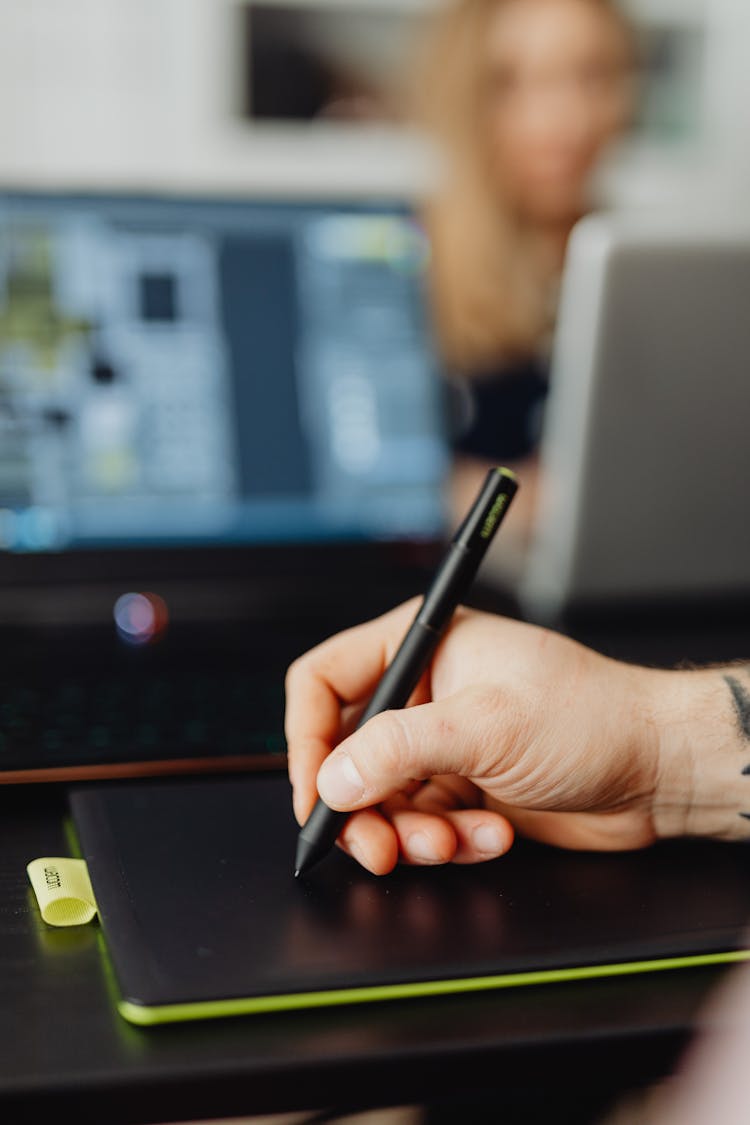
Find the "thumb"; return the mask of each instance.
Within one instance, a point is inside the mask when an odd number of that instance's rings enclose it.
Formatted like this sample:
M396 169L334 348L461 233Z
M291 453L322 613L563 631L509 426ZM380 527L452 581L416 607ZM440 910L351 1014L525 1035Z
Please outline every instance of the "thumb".
M325 803L335 810L349 811L377 804L414 780L422 780L436 775L455 774L470 777L478 772L478 741L476 728L467 718L471 713L459 694L437 702L382 713L372 718L360 729L343 741L324 761L317 776L318 792Z

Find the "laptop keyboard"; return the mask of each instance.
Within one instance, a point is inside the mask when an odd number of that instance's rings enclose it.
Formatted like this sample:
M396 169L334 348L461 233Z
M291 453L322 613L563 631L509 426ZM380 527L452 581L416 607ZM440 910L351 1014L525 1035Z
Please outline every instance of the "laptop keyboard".
M284 763L283 712L283 677L230 669L183 670L147 677L120 669L115 673L62 674L47 682L10 675L0 676L0 773L7 771L163 761L178 762L201 759L262 758L265 764Z
M317 616L312 607L303 622L290 612L290 619L214 621L173 623L157 643L135 646L124 643L110 625L5 628L0 631L0 784L94 779L111 776L136 776L232 770L286 770L286 745L284 737L285 673L291 661L330 634L354 622L345 606L336 617L327 602L321 602Z

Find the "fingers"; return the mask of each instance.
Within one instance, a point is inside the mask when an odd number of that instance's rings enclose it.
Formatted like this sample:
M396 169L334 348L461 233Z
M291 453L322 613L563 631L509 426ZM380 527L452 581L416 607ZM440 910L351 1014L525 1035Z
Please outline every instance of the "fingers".
M435 866L449 863L472 864L493 860L506 853L512 845L514 838L513 828L506 818L497 813L482 809L446 811L442 816L422 812L404 805L395 809L386 805L383 814L371 808L354 814L346 824L339 841L341 847L367 869L377 875L388 874L398 862L420 866Z
M474 808L480 803L477 787L467 779L454 775L436 775L423 783L413 782L414 788L408 793L412 798L412 805L422 811L441 814L446 811L464 808Z
M339 846L368 870L377 875L384 875L392 871L399 859L399 847L397 835L393 827L377 810L367 809L355 814L346 822L338 841Z
M446 813L446 816L452 827L456 837L457 845L452 861L457 864L472 864L489 861L505 854L512 846L514 839L514 831L511 824L505 817L487 810L473 809Z
M295 814L300 825L306 821L319 795L334 809L351 813L339 838L339 846L376 874L388 873L398 861L411 864L476 863L502 855L512 845L513 829L502 813L476 807L477 791L467 778L474 776L483 742L481 731L487 707L479 708L470 689L438 703L429 703L430 677L426 673L406 708L377 716L359 731L355 729L363 709L398 647L418 607L416 599L374 621L336 635L295 662L288 672L285 726ZM497 742L497 729L493 727L492 744ZM422 786L417 779L431 779Z
M414 778L425 779L438 774L452 774L472 778L480 768L487 741L471 717L471 700L461 692L447 699L377 715L342 743L322 764L317 779L319 794L330 807L344 811L375 805L403 788Z
M414 808L407 798L400 795L383 805L383 812L393 826L397 840L400 859L404 862L421 865L435 865L449 863L456 853L457 845L456 835L449 821L444 817L425 813Z
M368 870L377 875L389 874L399 861L415 865L436 865L451 862L460 846L455 832L448 820L411 811L406 807L385 815L374 809L366 809L354 814L347 822L338 841L339 846Z
M497 811L476 807L479 795L476 786L466 779L454 775L443 777L434 777L413 796L412 803L415 808L445 817L452 827L456 840L456 848L451 862L470 864L496 858L509 850L514 841L514 828L508 818Z
M412 600L380 618L336 635L304 655L289 668L286 680L285 731L288 753L288 770L293 789L295 814L300 824L308 817L317 796L315 780L322 761L343 735L351 729L364 701L371 695L417 609L417 600ZM413 699L422 700L426 697L424 683Z
M480 798L475 787L462 779L445 777L395 795L376 810L367 809L350 816L339 840L340 846L374 874L387 874L397 862L425 866L449 863L470 864L489 861L506 853L513 844L514 830L507 818L496 811L471 806Z

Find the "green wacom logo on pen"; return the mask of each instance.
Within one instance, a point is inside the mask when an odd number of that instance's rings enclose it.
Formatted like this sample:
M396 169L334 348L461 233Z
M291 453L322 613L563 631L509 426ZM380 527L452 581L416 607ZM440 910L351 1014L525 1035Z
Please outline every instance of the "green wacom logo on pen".
M488 539L491 535L508 502L508 495L505 492L497 497L485 519L480 534L481 539Z

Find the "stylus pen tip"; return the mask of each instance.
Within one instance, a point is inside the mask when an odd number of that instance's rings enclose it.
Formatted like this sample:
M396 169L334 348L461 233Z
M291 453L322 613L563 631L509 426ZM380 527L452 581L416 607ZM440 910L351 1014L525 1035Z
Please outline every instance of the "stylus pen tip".
M297 878L299 877L301 873L300 869L296 869L294 873L294 877Z

